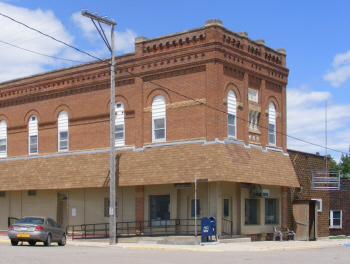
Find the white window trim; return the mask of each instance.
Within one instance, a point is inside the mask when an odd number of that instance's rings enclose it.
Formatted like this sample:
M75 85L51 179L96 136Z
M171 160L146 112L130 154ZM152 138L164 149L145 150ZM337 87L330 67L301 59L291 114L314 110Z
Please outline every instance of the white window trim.
M38 137L38 119L35 115L31 115L28 122L28 151L29 155L33 155L38 154L39 145L38 147L39 140ZM31 145L30 140L31 136L36 136L37 138L36 148L36 152L31 152ZM33 129L33 123L31 126L31 122L36 122L34 123L35 127ZM35 117L35 120L32 120L33 117Z
M119 126L122 125L123 127L123 138L121 139L115 139L115 146L124 146L125 144L125 111L124 106L122 102L118 101L115 105L115 114L116 112L115 121L115 126ZM118 107L119 103L121 107Z
M315 198L310 200L315 201L319 203L320 205L320 209L318 206L317 208L317 212L322 212L322 206L323 208L322 199Z
M329 228L336 229L341 229L342 227L342 210L330 210L329 212L330 224ZM333 225L333 219L334 221L333 214L334 211L340 211L340 226L337 226Z
M4 140L5 142L6 143L1 146L5 146L5 150L1 151L0 152L0 158L6 158L7 156L7 124L5 120L1 120L0 123L0 140Z
M69 123L69 117L67 112L65 111L61 111L58 116L58 126L57 131L58 129L58 151L60 152L64 152L69 151L69 126L68 121ZM67 132L67 147L66 149L62 149L61 146L61 142L63 142L63 140L61 140L61 136L60 133L62 132ZM62 119L65 120L65 116L67 117L67 121L66 124L62 125Z
M67 131L58 131L58 151L60 152L64 152L69 151L69 132ZM60 132L61 133L63 132L67 132L67 147L66 149L62 149L61 146L61 142L63 142L63 140L61 140Z
M152 142L165 142L166 140L167 129L166 122L166 103L165 99L162 95L158 95L154 97L152 103ZM164 138L156 139L155 136L155 130L154 121L157 120L161 120L159 119L164 119ZM162 98L164 101L164 115L162 114L155 114L154 111L154 102L157 97L162 97Z
M269 145L274 146L276 146L276 125L271 123L269 123L268 135ZM273 125L274 126L273 133L270 132L270 125ZM274 142L271 142L270 139L270 135L273 135L274 137Z
M227 119L227 133L228 137L237 138L237 119L236 115L237 101L236 94L231 90L230 90L227 95L227 114L228 112ZM234 125L230 125L229 122L229 117L230 115L233 116L234 120ZM233 127L234 129L234 134L229 134L229 127Z

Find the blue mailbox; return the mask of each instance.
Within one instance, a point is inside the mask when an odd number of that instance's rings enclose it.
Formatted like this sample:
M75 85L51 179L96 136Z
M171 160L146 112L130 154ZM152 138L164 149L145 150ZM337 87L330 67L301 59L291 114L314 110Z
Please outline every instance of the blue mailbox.
M216 238L216 221L214 217L203 217L201 221L201 232L202 242L205 242L203 241L205 236L208 241L208 237L210 237L210 242L212 242L212 236L215 236L215 240Z

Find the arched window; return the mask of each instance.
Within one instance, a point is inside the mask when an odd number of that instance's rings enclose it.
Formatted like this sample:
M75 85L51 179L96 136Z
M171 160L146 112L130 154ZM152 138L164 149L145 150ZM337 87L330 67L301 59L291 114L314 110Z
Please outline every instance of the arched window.
M68 151L69 149L69 136L68 113L65 111L61 111L58 116L58 151Z
M166 139L166 106L165 99L162 95L158 95L153 99L152 106L152 141L154 142L161 141L165 141Z
M272 145L276 145L276 112L274 103L271 102L269 105L269 144Z
M116 102L115 107L115 111L116 115L115 120L115 146L121 146L125 145L125 126L124 109L124 105L120 102Z
M1 122L0 120L0 158L8 157L7 156L7 125L6 121L2 120Z
M37 154L38 152L38 120L36 116L34 115L29 118L28 126L29 128L29 154Z
M235 93L231 90L228 92L227 101L227 105L228 121L228 125L227 123L228 129L228 137L236 137L236 97Z

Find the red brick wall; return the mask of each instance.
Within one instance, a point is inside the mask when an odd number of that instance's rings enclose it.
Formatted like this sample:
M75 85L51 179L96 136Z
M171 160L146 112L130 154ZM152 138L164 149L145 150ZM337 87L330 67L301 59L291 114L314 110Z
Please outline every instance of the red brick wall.
M116 78L116 101L123 102L125 109L125 145L139 148L146 144L152 144L151 104L154 96L161 94L165 97L167 105L166 128L166 141L180 141L198 139L214 140L215 138L224 139L227 135L227 107L225 102L228 90L233 88L237 97L237 102L243 103L243 108L237 108L237 138L247 144L251 143L260 144L264 147L268 144L268 129L260 128L259 141L249 140L248 122L249 104L255 104L247 100L248 86L259 90L259 101L256 105L261 107L260 120L259 124L268 128L268 118L266 111L271 100L276 104L276 111L281 114L277 119L277 131L285 133L286 127L285 93L288 71L285 67L285 55L218 26L209 25L205 27L141 42L136 42L134 54L123 55L116 58L117 65ZM0 84L0 120L5 119L8 123L8 157L28 155L28 119L31 114L36 114L39 121L39 154L57 152L57 116L61 110L67 111L69 116L69 150L74 151L109 147L109 73L108 60L58 70ZM286 140L284 135L277 133L277 147L285 150ZM210 107L197 103L191 103L191 99L201 100ZM137 78L120 69L127 70L144 78ZM179 106L179 102L185 103Z
M330 236L342 235L346 235L349 236L350 234L350 202L349 204L350 198L350 180L341 180L341 189L338 191L330 191L330 205L329 209L332 210L342 210L342 228L340 229L335 229L331 228L329 231Z
M325 161L324 156L290 150L288 152L300 184L301 186L301 192L296 192L294 188L288 188L287 199L288 203L287 208L287 224L289 228L293 229L293 202L296 201L301 200L322 199L322 212L318 212L318 228L317 233L318 237L325 237L329 236L329 191L311 190L312 180L312 170L319 168L321 169L325 169Z

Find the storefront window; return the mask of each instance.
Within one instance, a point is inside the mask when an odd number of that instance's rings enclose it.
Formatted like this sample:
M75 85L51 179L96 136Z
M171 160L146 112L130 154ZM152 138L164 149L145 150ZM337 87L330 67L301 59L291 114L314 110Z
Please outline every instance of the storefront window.
M277 199L265 199L265 224L276 224L277 222Z
M150 213L151 225L154 226L169 225L170 223L170 195L153 195L155 196L150 196Z
M246 199L245 202L245 225L254 225L258 224L258 200L256 199Z

